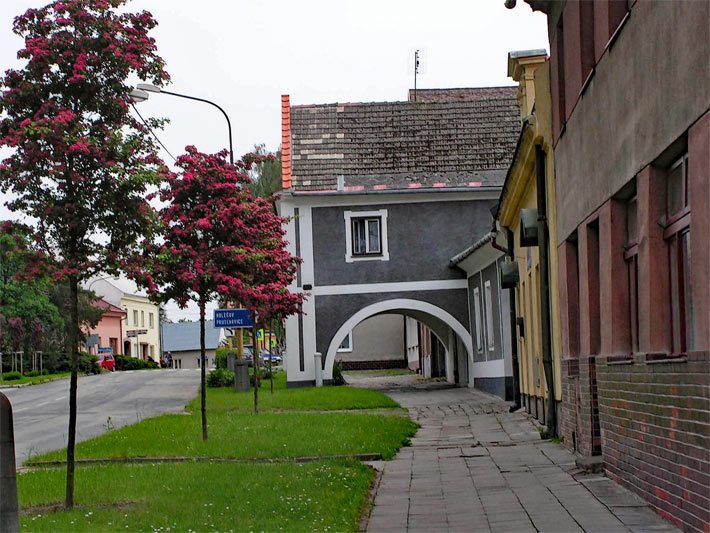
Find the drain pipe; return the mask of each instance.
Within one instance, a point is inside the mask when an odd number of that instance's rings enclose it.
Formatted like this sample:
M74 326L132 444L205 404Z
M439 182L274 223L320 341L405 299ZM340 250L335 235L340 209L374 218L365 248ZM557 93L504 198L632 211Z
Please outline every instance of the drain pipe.
M540 274L542 349L543 363L548 391L546 424L548 437L557 436L554 371L552 357L551 334L550 290L549 285L549 251L547 217L545 157L545 152L539 143L535 148L536 191L537 199L538 229L538 243Z
M508 289L509 293L511 352L512 367L513 389L513 399L514 403L510 408L510 412L517 410L522 406L521 397L519 372L518 351L517 324L516 317L516 288L512 287ZM496 249L504 253L509 257L511 261L515 262L514 251L514 234L509 228L504 227L506 234L507 248L499 245L494 238L491 245Z

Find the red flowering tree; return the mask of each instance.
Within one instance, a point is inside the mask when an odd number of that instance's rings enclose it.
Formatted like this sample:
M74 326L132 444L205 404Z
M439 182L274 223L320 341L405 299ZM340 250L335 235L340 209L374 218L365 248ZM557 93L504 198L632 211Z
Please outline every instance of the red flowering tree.
M178 157L176 164L180 172L169 177L165 186L160 192L160 199L169 204L158 213L162 224L161 243L146 243L144 267L135 278L147 288L153 297L161 301L175 300L182 308L191 300L198 304L200 315L201 393L202 437L207 440L205 349L205 304L215 299L237 302L252 310L260 312L268 307L286 315L300 311L303 295L290 293L287 288L294 278L298 261L285 250L281 217L275 215L265 200L253 198L248 188L250 181L246 171L255 159L248 155L234 166L226 161L226 151L211 155L202 153L188 145L185 155Z
M13 29L26 43L17 56L26 62L21 69L7 71L0 81L0 144L12 148L12 154L0 164L0 186L15 197L8 205L37 221L37 236L47 254L53 259L59 275L67 279L70 289L70 345L73 350L67 456L66 508L72 508L74 500L74 458L78 356L78 288L80 283L97 272L115 272L121 256L133 249L138 236L146 231L150 210L145 198L145 187L156 179L156 173L162 166L146 128L129 114L131 89L125 82L130 75L161 86L168 78L153 39L147 33L157 24L149 13L117 13L126 0L58 0L42 8L29 10L15 19Z

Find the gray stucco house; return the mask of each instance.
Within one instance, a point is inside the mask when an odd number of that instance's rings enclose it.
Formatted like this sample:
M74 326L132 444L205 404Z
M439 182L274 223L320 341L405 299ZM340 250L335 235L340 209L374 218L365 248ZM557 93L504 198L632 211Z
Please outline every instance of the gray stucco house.
M323 353L324 379L330 379L338 350L349 332L366 319L386 313L395 313L415 319L429 328L444 347L445 374L447 381L473 386L474 354L470 326L467 276L462 270L450 267L450 259L491 230L491 210L498 198L519 132L519 113L515 87L417 91L417 101L290 106L290 97L282 96L282 191L278 205L281 214L290 218L286 228L290 252L303 258L292 289L308 294L302 315L290 317L286 325L286 367L288 384L294 386L314 383L314 352Z
M514 329L511 314L514 305L511 301L510 292L502 287L501 266L506 260L502 245L496 241L500 235L496 232L490 232L452 258L450 264L466 273L468 292L470 329L473 349L471 372L474 387L497 395L507 400L514 400L513 365L512 354L513 342L510 332Z

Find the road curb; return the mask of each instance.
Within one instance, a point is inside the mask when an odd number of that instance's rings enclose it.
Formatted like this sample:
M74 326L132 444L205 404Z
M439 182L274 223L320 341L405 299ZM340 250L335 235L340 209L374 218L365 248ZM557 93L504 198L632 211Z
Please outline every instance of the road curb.
M357 460L362 462L381 461L384 457L379 453L369 453L365 454L337 455L272 458L234 458L212 457L134 457L87 459L79 459L75 460L76 465L127 464L174 463L205 462L224 463L259 464L300 463L334 460ZM65 461L31 461L24 464L24 469L47 468L54 468L67 466Z

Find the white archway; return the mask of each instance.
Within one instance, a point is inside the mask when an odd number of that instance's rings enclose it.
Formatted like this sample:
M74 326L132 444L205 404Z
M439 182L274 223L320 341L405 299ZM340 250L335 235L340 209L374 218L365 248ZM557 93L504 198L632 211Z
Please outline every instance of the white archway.
M392 299L372 304L360 310L350 317L337 331L329 344L324 367L324 379L332 379L332 371L338 347L347 334L361 322L370 317L385 312L395 312L400 311L407 315L407 311L426 314L446 324L457 334L466 348L469 361L469 368L471 368L473 350L472 341L467 329L452 315L439 307L427 302L409 299Z

